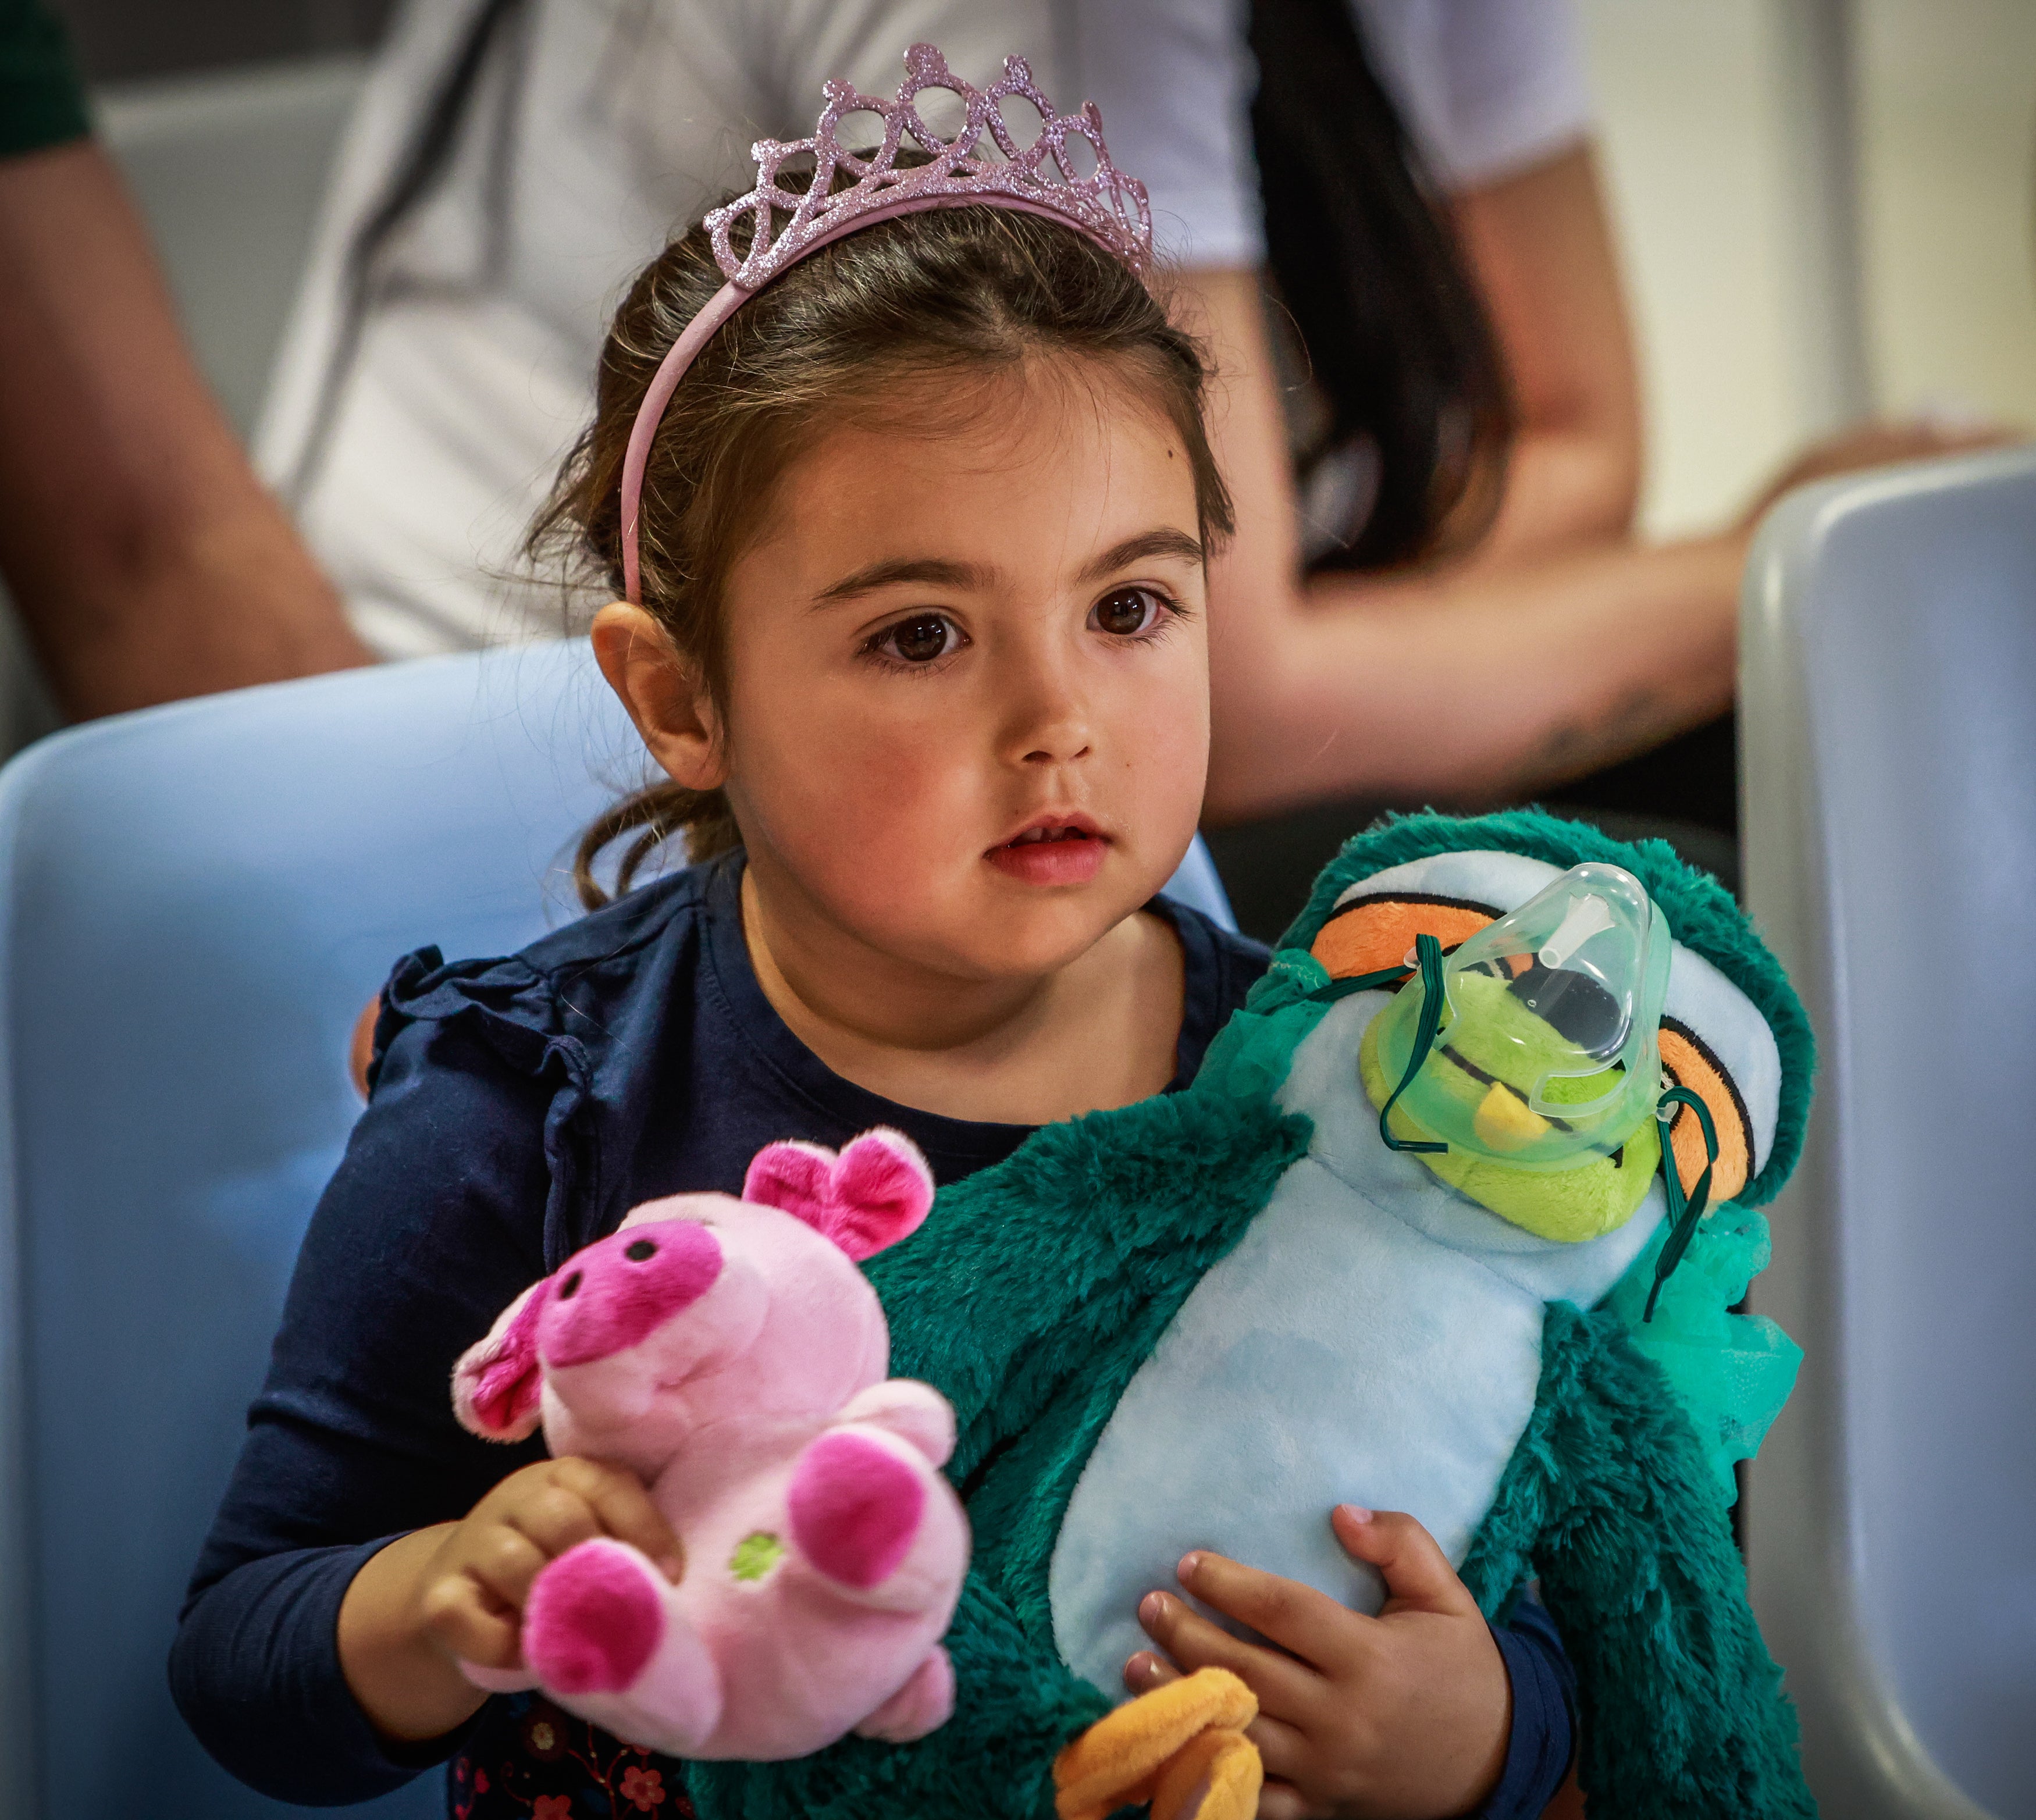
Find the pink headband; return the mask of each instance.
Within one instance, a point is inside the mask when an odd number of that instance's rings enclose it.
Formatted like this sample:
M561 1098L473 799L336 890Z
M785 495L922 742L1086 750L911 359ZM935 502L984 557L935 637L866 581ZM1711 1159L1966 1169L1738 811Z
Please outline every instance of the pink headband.
M891 103L863 96L838 78L824 85L826 104L813 137L790 145L763 139L752 147L758 180L752 191L705 216L716 260L727 279L665 355L635 418L621 482L621 533L625 598L641 604L639 529L641 491L650 447L673 390L707 342L745 300L804 256L858 229L898 217L941 207L982 202L1051 218L1079 228L1142 276L1151 261L1152 226L1145 187L1111 165L1093 103L1073 115L1059 115L1035 85L1024 58L1007 57L1002 78L981 91L952 73L934 46L917 43L906 53L907 77ZM926 89L948 90L964 103L967 119L952 141L943 141L919 118L915 98ZM873 113L885 124L881 144L865 156L839 145L834 130L846 115ZM1043 120L1038 139L1022 151L1015 143L998 104L1011 96L1028 101ZM775 179L784 161L811 152L815 160L811 183L802 194L779 188ZM1080 177L1065 152L1070 134L1086 141L1096 168ZM901 170L895 166L901 142L908 134L930 161ZM731 243L731 228L745 214L753 222L748 253L739 256ZM835 171L846 168L858 181L835 192L831 190ZM791 217L782 232L774 232L774 210ZM1000 157L982 145L986 134Z

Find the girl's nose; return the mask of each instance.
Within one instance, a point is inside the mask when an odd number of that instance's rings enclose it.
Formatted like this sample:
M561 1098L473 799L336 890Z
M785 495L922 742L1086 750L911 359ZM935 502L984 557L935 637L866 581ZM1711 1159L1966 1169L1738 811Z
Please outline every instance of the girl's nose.
M1075 762L1088 756L1092 747L1093 728L1087 703L1060 665L1043 658L1023 666L1005 678L1003 694L1005 751L1011 759L1027 766L1049 766Z
M1039 731L1036 736L1039 742L1022 755L1024 763L1039 765L1068 763L1086 756L1090 748L1086 726L1071 716Z

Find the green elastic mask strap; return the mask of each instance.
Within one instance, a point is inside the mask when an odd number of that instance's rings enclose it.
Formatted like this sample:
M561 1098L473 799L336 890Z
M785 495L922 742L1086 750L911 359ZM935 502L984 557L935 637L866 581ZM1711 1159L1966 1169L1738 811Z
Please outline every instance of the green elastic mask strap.
M1396 985L1408 978L1412 970L1404 965L1353 977L1337 979L1306 995L1309 1001L1333 1003L1361 992L1381 989Z
M1420 1068L1431 1049L1439 1022L1442 1002L1442 950L1438 938L1423 933L1416 936L1416 952L1424 989L1424 1000L1407 1068L1379 1115L1379 1133L1388 1147L1396 1151L1442 1153L1449 1147L1445 1143L1400 1140L1389 1129L1388 1114ZM1311 1000L1334 1002L1360 992L1382 989L1404 982L1414 970L1403 965L1333 981L1308 995Z
M1429 1057L1437 1033L1444 1004L1442 948L1437 936L1422 933L1416 936L1416 954L1425 995L1407 1065L1399 1082L1379 1113L1378 1128L1382 1141L1393 1151L1437 1154L1446 1152L1449 1145L1443 1142L1398 1140L1389 1129L1389 1115Z
M1661 1125L1661 1162L1670 1230L1657 1259L1653 1280L1642 1317L1643 1324L1651 1321L1661 1289L1684 1255L1706 1207L1719 1148L1713 1117L1700 1097L1691 1090L1676 1086L1665 1091L1657 1104L1657 1116ZM1696 1113L1705 1141L1707 1163L1686 1203L1671 1140L1672 1116L1663 1115L1673 1105L1687 1106Z

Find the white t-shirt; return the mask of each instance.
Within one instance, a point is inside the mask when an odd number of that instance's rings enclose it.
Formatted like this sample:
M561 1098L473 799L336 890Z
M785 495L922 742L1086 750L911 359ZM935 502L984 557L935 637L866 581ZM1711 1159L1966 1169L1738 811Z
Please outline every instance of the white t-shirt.
M1246 6L1239 0L1088 0L1066 32L1084 93L1100 106L1114 160L1148 186L1160 239L1182 263L1208 267L1254 267L1265 254L1248 114L1257 74L1245 43ZM1371 59L1436 182L1446 191L1467 190L1535 165L1578 142L1590 132L1593 115L1574 0L1350 0Z
M522 0L482 39L491 0L412 0L374 72L344 147L257 447L368 643L387 656L417 655L561 631L596 603L567 601L528 575L518 554L523 533L590 410L592 379L608 317L635 273L722 193L748 186L751 141L809 134L829 75L880 95L895 90L906 44L929 40L971 81L991 80L1008 51L1022 51L1058 107L1098 100L1115 162L1149 187L1163 250L1187 264L1250 266L1262 255L1247 113L1254 79L1240 0ZM1570 0L1353 0L1375 62L1442 182L1461 187L1536 161L1585 130L1589 110ZM482 45L446 169L379 251L369 307L356 310L353 251L464 55Z

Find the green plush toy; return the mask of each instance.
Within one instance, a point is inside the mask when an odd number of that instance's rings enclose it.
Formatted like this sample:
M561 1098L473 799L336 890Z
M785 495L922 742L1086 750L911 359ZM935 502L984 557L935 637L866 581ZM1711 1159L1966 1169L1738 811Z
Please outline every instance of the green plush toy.
M1726 892L1653 842L1626 846L1585 827L1525 811L1466 820L1426 814L1389 822L1348 843L1188 1091L1043 1129L1005 1162L943 1193L921 1231L869 1266L890 1317L895 1371L934 1383L956 1406L961 1436L951 1468L975 1528L976 1558L948 1644L958 1679L955 1716L926 1740L901 1747L852 1739L801 1762L696 1769L694 1798L706 1816L1052 1815L1055 1758L1122 1702L1121 1666L1144 1641L1134 1610L1189 1547L1209 1547L1376 1611L1382 1588L1328 1530L1335 1503L1409 1510L1434 1534L1489 1616L1534 1578L1579 1675L1581 1777L1590 1813L1634 1817L1809 1815L1790 1711L1753 1621L1729 1522L1734 1460L1749 1456L1788 1393L1800 1354L1772 1323L1729 1313L1768 1255L1762 1205L1782 1186L1800 1150L1813 1064L1808 1023L1784 976Z

